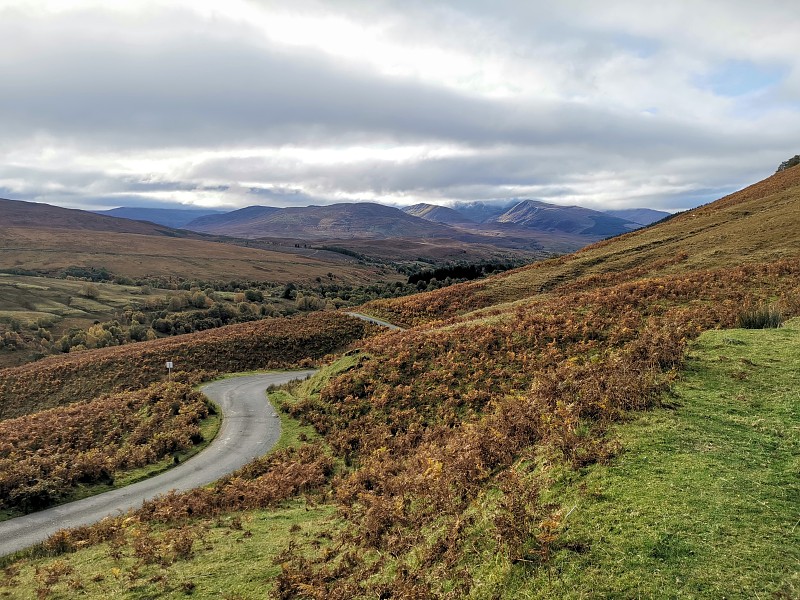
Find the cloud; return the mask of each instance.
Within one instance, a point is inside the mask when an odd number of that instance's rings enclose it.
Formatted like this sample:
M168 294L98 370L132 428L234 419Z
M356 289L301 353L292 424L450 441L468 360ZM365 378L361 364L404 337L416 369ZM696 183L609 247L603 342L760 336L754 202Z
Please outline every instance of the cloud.
M800 126L800 62L794 49L798 9L779 2L766 11L743 2L670 3L652 6L626 0L604 3L361 1L291 3L231 1L120 4L72 2L69 8L43 1L0 3L0 35L11 52L0 54L0 129L0 194L78 206L176 202L238 206L259 203L282 205L373 199L397 203L526 197L591 206L684 208L710 200L769 174L781 160L795 153Z

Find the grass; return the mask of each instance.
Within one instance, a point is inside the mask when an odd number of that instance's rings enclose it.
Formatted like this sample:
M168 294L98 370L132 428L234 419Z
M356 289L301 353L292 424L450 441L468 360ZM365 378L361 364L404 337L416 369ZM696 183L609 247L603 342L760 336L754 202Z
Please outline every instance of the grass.
M479 569L483 585L476 587L476 597L539 598L678 598L799 598L800 592L800 407L797 402L800 380L800 323L797 319L781 329L711 331L702 335L692 348L683 377L666 403L673 406L644 413L616 430L625 450L611 465L590 467L583 475L564 474L557 496L566 511L573 508L550 564L541 568L495 560Z
M250 511L192 523L192 531L196 536L190 556L173 560L173 550L167 549L159 554L168 560L145 564L135 554L131 544L120 548L106 542L56 559L27 560L5 568L5 577L0 577L0 597L27 600L38 596L52 599L85 598L184 598L190 595L201 598L240 599L265 598L281 568L274 563L276 557L292 543L304 545L325 545L328 541L326 531L339 522L331 506L309 506L298 499L279 509ZM175 530L162 529L152 537L157 545L175 538ZM134 524L124 533L129 542L143 536ZM48 573L65 573L54 583L47 585Z

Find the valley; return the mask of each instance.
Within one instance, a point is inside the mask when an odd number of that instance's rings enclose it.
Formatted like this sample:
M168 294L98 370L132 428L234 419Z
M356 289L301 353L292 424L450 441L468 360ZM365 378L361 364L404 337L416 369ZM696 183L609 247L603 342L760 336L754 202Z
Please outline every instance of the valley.
M269 391L291 440L210 486L157 498L128 513L92 526L62 532L34 548L6 558L3 593L60 597L80 589L90 597L235 593L238 597L319 598L522 598L679 595L710 597L796 596L798 573L796 446L796 317L800 317L800 166L792 167L715 202L567 254L478 279L409 295L371 299L351 310L403 327L391 331L331 308L132 344L75 352L0 371L0 418L9 419L162 382L164 360L176 360L176 382L192 386L226 373L275 368L320 368L311 379Z

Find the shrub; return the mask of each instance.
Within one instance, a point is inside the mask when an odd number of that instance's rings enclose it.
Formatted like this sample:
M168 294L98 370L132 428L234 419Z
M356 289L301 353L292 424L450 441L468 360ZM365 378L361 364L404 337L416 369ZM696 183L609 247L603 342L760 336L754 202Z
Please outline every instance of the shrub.
M758 329L775 328L779 327L785 319L781 312L772 306L760 306L756 308L746 310L739 314L737 318L737 323L738 327L746 329Z
M98 299L100 295L99 288L95 285L91 283L87 283L81 288L80 293L83 296L90 299Z
M780 172L800 164L800 155L796 155L791 158L781 163L778 168L776 172Z

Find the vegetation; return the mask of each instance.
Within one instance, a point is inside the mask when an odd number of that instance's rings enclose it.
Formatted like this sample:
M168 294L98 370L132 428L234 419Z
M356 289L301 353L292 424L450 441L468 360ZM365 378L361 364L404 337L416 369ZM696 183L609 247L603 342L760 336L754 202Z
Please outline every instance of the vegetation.
M171 360L175 366L174 377L181 381L196 383L219 373L292 367L318 359L376 330L375 326L340 313L324 311L291 318L282 318L232 325L185 336L179 336L124 346L94 350L47 358L24 366L0 370L0 418L7 419L82 400L90 400L102 394L145 387L164 378L166 374L165 363Z
M332 272L309 283L291 282L284 284L238 280L215 282L151 278L134 280L113 275L105 269L93 270L71 267L67 280L17 275L0 276L0 366L15 366L53 354L114 346L206 330L232 324L319 310L329 310L358 305L379 298L395 298L427 290L438 289L467 279L455 279L443 273L479 276L513 263L457 263L435 271L416 272L409 283L391 280L355 286L342 281Z
M784 318L781 312L777 308L770 306L760 306L758 307L746 310L740 313L737 319L737 324L739 328L752 329L777 328L784 322Z
M48 567L62 573L94 549L62 554L94 544L107 544L134 561L126 580L145 586L139 574L151 561L185 565L174 576L191 571L193 545L209 522L238 510L287 509L299 501L335 505L337 518L312 539L295 539L278 555L274 594L278 598L480 598L658 594L716 597L768 592L779 597L797 596L797 507L796 357L788 358L798 332L787 328L731 331L747 307L773 307L787 318L800 315L800 170L790 169L713 204L569 256L425 294L370 302L366 310L412 328L363 339L368 328L351 335L364 341L310 381L281 393L281 407L317 435L297 431L298 445L280 449L209 488L155 500L130 516L54 536L39 549L69 566L37 563L46 584ZM213 368L247 368L250 354L263 352L264 342L242 348L250 337L237 337L237 353L205 342L206 332L190 337L198 352L222 354ZM688 346L708 330L721 330L702 337L683 384L680 380ZM85 353L104 381L104 359L120 348ZM318 342L306 344L294 329L298 355ZM139 345L156 355L162 340ZM29 582L33 568L12 565ZM307 317L300 332L326 312ZM331 321L327 326L351 327L351 321ZM124 534L126 518L139 534ZM65 378L39 372L39 381Z
M800 360L796 351L800 338L800 324L796 320L790 328L768 331L725 330L704 333L691 348L684 371L668 400L669 406L645 413L614 430L626 451L609 466L597 465L588 471L579 486L558 486L568 492L553 498L566 510L572 510L547 568L536 572L521 564L492 564L487 555L482 575L503 598L590 597L617 597L796 598L800 592L800 534L797 527L800 484L796 475L797 451L800 446L800 416L796 409Z
M201 429L202 421L209 416L209 408L204 397L187 385L178 383L159 383L142 390L107 396L0 422L0 511L29 511L38 510L75 496L78 489L97 483L112 485L120 474L158 463L167 457L171 461L205 440Z
M267 597L274 588L274 579L280 570L279 561L287 546L296 545L324 548L330 544L328 531L342 523L330 505L310 505L299 499L279 508L241 512L194 520L187 526L158 526L150 528L134 519L119 528L115 536L106 541L58 558L44 558L7 566L0 574L0 596L14 600L28 600L32 598L184 598L188 597L253 599Z
M787 160L782 162L779 166L776 172L780 172L796 166L800 163L800 155L794 155L793 157Z

